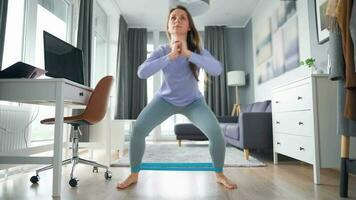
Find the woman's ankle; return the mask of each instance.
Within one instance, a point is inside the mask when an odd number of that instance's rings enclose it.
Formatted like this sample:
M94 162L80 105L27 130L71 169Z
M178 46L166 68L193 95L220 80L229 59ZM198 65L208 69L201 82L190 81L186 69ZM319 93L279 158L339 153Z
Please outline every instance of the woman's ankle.
M215 173L216 177L224 177L226 176L222 173L224 172L217 172Z
M131 172L130 176L137 177L139 176L139 172Z

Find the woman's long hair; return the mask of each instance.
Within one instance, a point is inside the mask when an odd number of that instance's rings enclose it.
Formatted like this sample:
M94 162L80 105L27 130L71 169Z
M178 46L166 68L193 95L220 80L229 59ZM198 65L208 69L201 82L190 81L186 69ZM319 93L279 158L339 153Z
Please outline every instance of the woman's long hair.
M188 31L187 38L187 48L191 51L200 54L201 50L200 45L200 39L198 31L196 29L191 15L185 7L180 5L175 6L177 7L171 9L168 16L166 29L168 37L171 41L171 36L168 30L169 19L172 12L177 9L180 9L185 11L188 17L189 24L190 28L190 31ZM195 77L196 80L199 81L198 76L197 66L194 64L190 62L189 61L189 65L194 77Z

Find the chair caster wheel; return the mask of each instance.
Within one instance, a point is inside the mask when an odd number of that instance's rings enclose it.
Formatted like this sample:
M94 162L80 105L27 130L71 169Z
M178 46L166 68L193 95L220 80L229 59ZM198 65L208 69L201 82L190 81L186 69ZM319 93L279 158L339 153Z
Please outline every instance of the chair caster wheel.
M112 178L112 173L110 171L106 171L104 175L105 179L107 180Z
M92 173L93 172L94 173L98 173L98 167L93 167Z
M37 176L33 176L30 178L30 182L34 184L38 183L39 179L39 175L35 175Z
M76 187L78 183L79 180L75 178L71 178L69 182L69 185L72 187Z

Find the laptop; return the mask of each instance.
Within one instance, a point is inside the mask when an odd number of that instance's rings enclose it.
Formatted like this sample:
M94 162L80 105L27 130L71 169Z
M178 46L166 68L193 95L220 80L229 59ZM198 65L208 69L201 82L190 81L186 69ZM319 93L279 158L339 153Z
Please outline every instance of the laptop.
M46 76L56 78L64 78L75 82L80 84L84 84L83 65L82 50L79 49L66 42L51 34L43 30L44 46L44 50L45 70L47 70Z
M0 78L4 79L19 78L31 79L35 79L46 73L47 71L33 66L23 62L18 62L1 71L0 72Z

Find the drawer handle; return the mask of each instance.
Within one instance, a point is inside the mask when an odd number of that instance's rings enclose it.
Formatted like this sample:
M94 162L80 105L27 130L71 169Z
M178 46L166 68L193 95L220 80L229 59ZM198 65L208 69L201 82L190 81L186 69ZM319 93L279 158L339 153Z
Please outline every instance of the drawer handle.
M306 150L302 147L299 147L300 152L301 151L302 151Z
M298 125L304 125L304 123L303 122L299 122Z
M280 145L282 143L278 142L277 141L277 145Z
M80 91L79 96L84 96L84 94L85 93L81 92Z
M280 103L278 102L280 101L275 101L276 104Z
M280 124L280 122L278 121L276 121L276 124Z
M302 98L303 97L299 96L298 95L297 100L301 100Z

